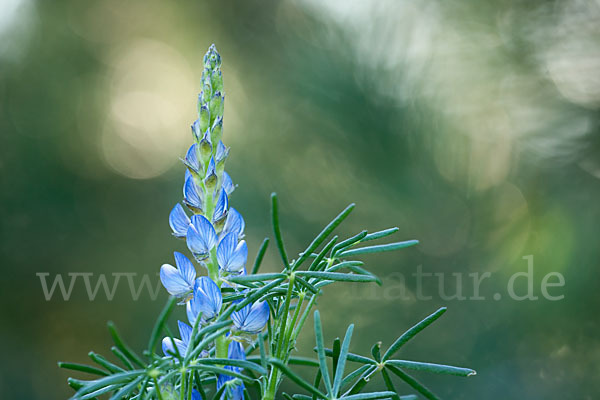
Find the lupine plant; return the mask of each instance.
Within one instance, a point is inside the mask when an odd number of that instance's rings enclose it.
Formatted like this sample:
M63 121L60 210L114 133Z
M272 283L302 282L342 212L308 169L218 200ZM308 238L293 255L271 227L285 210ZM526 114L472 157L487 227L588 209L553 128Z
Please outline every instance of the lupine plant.
M273 235L282 264L281 273L258 273L269 242L268 238L263 241L251 268L247 269L248 248L244 238L245 223L242 215L229 204L236 185L224 169L230 150L222 142L224 97L220 55L212 45L205 56L201 91L198 97L198 117L191 126L194 141L182 160L186 167L182 204L176 204L169 215L169 224L175 237L185 241L191 255L174 252L174 265L164 264L160 269L160 279L170 297L158 318L142 357L125 344L112 322L108 326L115 345L111 349L121 366L93 352L88 355L96 366L61 362L58 366L98 376L95 380L68 379L68 383L76 392L72 398L81 400L105 397L112 399L204 400L211 399L348 399L417 399L417 394L431 400L439 398L405 371L412 370L469 377L476 373L471 369L428 363L395 359L397 352L422 330L431 324L445 312L445 307L438 310L402 334L382 354L381 343L375 343L369 357L350 353L349 348L354 326L348 326L343 340L335 339L330 347L326 347L322 332L320 313L314 309L319 296L326 286L348 282L382 284L355 256L397 250L418 244L416 240L377 244L370 242L388 237L399 231L396 227L371 233L364 231L343 240L332 234L355 207L351 204L332 220L297 257L290 259L280 232L277 195L271 195ZM312 312L316 337L315 358L297 356L296 341ZM168 319L176 306L185 307L187 322L177 321L177 333L169 328ZM369 392L367 385L375 374L381 374L386 390ZM407 384L415 394L400 396L392 379L394 375ZM298 388L300 393L288 394L280 390L285 379L287 388ZM314 369L314 380L308 382L304 377ZM307 370L299 374L294 369L299 366Z

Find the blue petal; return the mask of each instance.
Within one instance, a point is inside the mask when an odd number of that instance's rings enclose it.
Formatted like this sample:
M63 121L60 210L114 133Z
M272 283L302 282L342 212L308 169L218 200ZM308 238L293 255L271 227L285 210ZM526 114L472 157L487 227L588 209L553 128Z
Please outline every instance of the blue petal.
M182 275L178 269L168 264L162 264L160 271L160 278L163 285L170 294L176 296L183 296L188 292L193 289L193 285L190 285Z
M191 324L194 324L200 312L203 321L211 319L215 317L219 313L222 306L222 295L220 289L217 284L208 277L201 277L196 280L194 287L194 295L192 299L188 304L187 309L187 316Z
M217 173L215 172L216 166L215 161L213 157L211 157L211 158L208 165L206 176Z
M244 235L243 232L245 228L245 222L242 216L235 208L231 207L228 212L227 219L225 225L221 234L223 237L228 233L232 232L237 234L238 238L242 239Z
M195 172L198 173L200 170L200 163L198 157L198 150L197 145L195 142L188 150L186 154L185 159L183 160L186 165Z
M183 208L180 204L176 204L172 210L169 216L169 224L173 232L174 236L181 238L186 236L187 230L190 223L190 220L185 212Z
M203 215L194 215L191 220L191 224L188 229L187 234L187 243L188 247L196 257L203 258L207 256L210 251L216 244L217 240L217 236L213 226Z
M177 354L173 346L173 341L174 341L180 356L184 356L187 350L187 345L183 343L180 339L174 338L172 342L171 337L165 337L162 341L162 349L165 356L172 356Z
M189 344L192 332L192 327L191 327L183 322L182 321L178 321L178 326L182 342L187 346Z
M196 271L191 261L185 256L181 253L177 252L174 252L175 261L181 275L189 285L191 287L193 287L196 277Z
M194 121L191 126L192 132L195 138L199 141L202 136L201 127L200 128L200 123L199 119L198 119Z
M227 215L228 207L228 199L226 191L222 188L218 200L216 204L215 209L213 216L213 221L218 221L222 219Z
M219 244L217 250L217 260L220 268L228 272L238 272L243 269L247 259L248 251L246 243L243 240L238 243L238 236L235 232L231 232L225 235Z
M225 390L221 398L221 399L234 400L243 400L243 396L244 386L243 382L241 382L232 387L231 386ZM234 379L236 379L228 375L220 374L217 380L217 391L225 384L229 381ZM234 367L227 366L224 368L229 370L234 371Z
M246 357L244 349L242 344L236 341L231 341L228 348L228 357L229 359L240 360L246 360ZM241 370L241 368L238 368L234 367L236 371L237 370Z
M251 306L249 305L237 312L232 313L231 317L234 322L234 325L240 330L249 333L256 333L261 332L268 320L269 316L269 308L267 303L264 300L263 302L257 303Z
M229 148L228 148L224 145L222 141L219 141L215 154L215 156L216 162L220 162L227 158L227 157L229 153Z
M202 400L202 398L199 392L195 389L193 389L192 392L192 400Z
M222 186L224 190L225 188L226 193L229 195L234 191L235 187L231 178L228 173L224 171L223 174L223 181Z
M191 209L195 211L201 212L203 208L203 195L198 189L194 181L193 177L190 175L186 178L183 189L184 199L185 204Z

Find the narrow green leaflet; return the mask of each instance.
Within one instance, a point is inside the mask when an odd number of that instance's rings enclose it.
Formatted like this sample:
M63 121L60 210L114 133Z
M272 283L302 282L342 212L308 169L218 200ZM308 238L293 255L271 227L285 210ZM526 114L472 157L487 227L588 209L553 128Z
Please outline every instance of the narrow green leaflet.
M370 246L357 248L344 251L339 254L340 259L341 258L359 255L364 254L368 254L384 252L393 251L408 247L413 246L420 242L417 240L411 240L407 241L380 245Z
M429 363L411 361L401 360L388 360L385 365L391 365L398 368L425 371L438 374L445 374L465 377L472 376L476 375L476 371L466 368L444 365Z
M442 307L432 314L430 315L414 326L412 327L399 337L390 347L383 356L382 360L385 361L394 355L399 349L401 347L420 332L431 324L447 311L446 307Z

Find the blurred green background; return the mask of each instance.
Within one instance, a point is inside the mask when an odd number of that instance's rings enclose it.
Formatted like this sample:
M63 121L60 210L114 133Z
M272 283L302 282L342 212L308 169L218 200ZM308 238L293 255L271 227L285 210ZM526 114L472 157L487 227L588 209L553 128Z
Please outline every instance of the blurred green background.
M479 374L471 379L414 374L446 399L597 399L600 392L599 298L600 142L598 138L600 97L600 4L593 0L537 1L281 1L58 1L2 0L0 10L0 181L1 343L0 398L5 399L61 399L72 393L66 384L68 372L57 369L56 360L85 361L88 350L110 354L106 320L113 320L136 350L143 347L166 295L163 289L155 302L146 291L134 302L124 279L111 302L101 294L91 302L80 280L67 302L57 294L46 302L37 273L64 274L75 272L149 274L156 283L158 268L185 245L171 237L166 216L180 198L184 167L178 160L192 140L188 128L194 117L203 53L213 41L223 56L226 94L224 142L233 148L226 168L239 186L230 201L245 216L250 253L255 253L263 237L270 234L268 193L279 192L284 233L290 254L300 252L320 228L351 201L358 207L339 232L348 236L360 231L399 226L398 239L420 239L418 247L370 258L368 266L384 280L384 287L339 287L320 298L327 341L342 335L348 322L358 323L351 351L366 354L376 340L388 344L408 327L444 304L450 311L403 350L403 358L473 367ZM452 273L492 273L480 288L485 300L443 300L435 280L426 280L424 291L432 300L417 300L414 273L420 265L425 272L445 273L447 295L457 291ZM534 288L538 301L516 301L505 296L509 276L527 269L527 255L534 256ZM540 296L540 282L549 272L560 272L567 283L550 294L565 296L561 301L548 301ZM309 355L314 341L309 328L297 348ZM263 268L273 271L280 267L272 247ZM473 294L466 277L462 287L467 296ZM518 281L518 293L526 291L524 279Z

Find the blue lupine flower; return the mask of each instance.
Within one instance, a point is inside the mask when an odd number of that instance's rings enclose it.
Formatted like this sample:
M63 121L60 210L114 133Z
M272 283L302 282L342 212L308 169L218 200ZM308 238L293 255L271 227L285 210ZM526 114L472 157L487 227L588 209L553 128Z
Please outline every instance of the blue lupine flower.
M228 157L230 149L224 145L222 141L219 141L215 154L215 160L217 164L222 162L223 161Z
M227 216L228 206L228 197L226 191L222 188L218 199L216 204L213 216L213 220L215 223L220 222L224 222L225 217Z
M223 229L220 235L222 238L229 233L235 233L239 239L243 239L244 235L245 222L242 216L237 210L232 207L229 209L227 219Z
M187 172L186 177L183 189L184 198L184 202L188 207L194 211L199 213L203 211L204 203L203 193L201 190L199 191L197 186L192 175Z
M240 310L231 314L231 318L234 322L234 326L240 331L252 334L259 333L263 329L267 322L269 317L269 309L268 304L264 301L261 302L247 305Z
M244 240L238 242L238 233L234 232L230 232L222 238L217 248L217 260L220 268L225 271L231 273L236 273L242 270L247 260L248 250L246 243Z
M199 392L195 389L193 389L192 392L192 400L202 400L202 398Z
M169 216L169 224L173 232L173 235L179 238L183 238L186 237L187 231L190 224L190 220L182 207L179 203L174 206Z
M227 398L231 400L239 400L243 399L244 383L239 381L239 384L226 388L222 398ZM245 360L246 358L244 349L241 343L233 341L229 343L228 352L228 359ZM218 390L229 381L230 381L236 378L222 374L218 376L217 383L217 390ZM224 368L236 372L241 372L242 369L238 367L227 366Z
M185 157L183 160L184 164L194 172L199 174L202 168L198 158L198 148L196 142L190 146L187 152Z
M172 356L177 354L178 351L180 356L184 356L186 354L187 350L190 340L192 332L192 328L188 325L183 322L178 321L178 325L181 339L173 338L173 340L169 337L163 338L162 343L162 349L165 356ZM178 350L176 351L173 346L173 341Z
M216 172L215 166L215 162L213 157L211 157L208 165L206 175L204 179L204 184L208 190L212 190L214 189L218 179Z
M196 276L196 271L190 260L182 254L178 252L174 252L174 255L177 267L176 268L169 264L162 265L160 271L160 278L163 285L170 294L179 297L184 296L192 291L194 287Z
M220 289L216 283L212 281L209 277L204 276L197 279L194 286L194 292L193 297L190 302L188 302L186 311L190 324L194 325L200 312L202 321L213 319L220 311L222 306L222 295Z
M199 142L203 136L203 131L201 128L201 119L199 118L192 123L191 128L193 135L197 142ZM205 107L207 112L208 112L208 107Z
M207 218L201 215L194 215L191 219L191 223L188 228L187 233L187 246L197 259L202 259L206 258L211 250L213 249L217 242L217 236L214 227Z
M229 195L235 190L235 186L231 178L227 172L223 172L223 177L222 188L226 190L227 195Z

